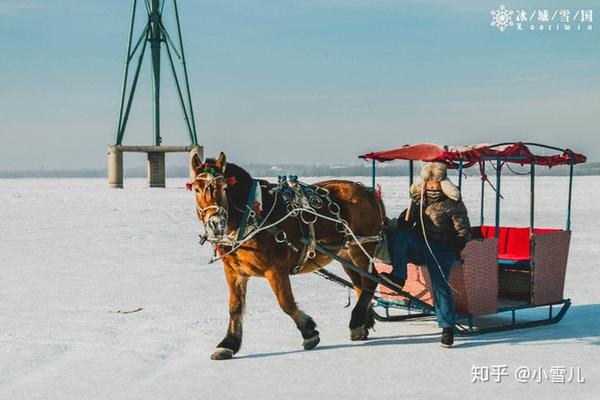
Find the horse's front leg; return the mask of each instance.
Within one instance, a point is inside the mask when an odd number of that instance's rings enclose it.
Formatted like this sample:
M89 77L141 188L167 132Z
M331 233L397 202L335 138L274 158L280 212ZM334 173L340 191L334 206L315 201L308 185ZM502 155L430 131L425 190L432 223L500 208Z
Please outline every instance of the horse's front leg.
M357 340L367 340L369 331L375 324L371 303L374 296L374 292L378 284L365 276L360 276L360 286L361 290L356 292L359 294L357 302L352 312L349 325L350 331L350 339L354 341ZM349 255L354 264L368 270L369 263L369 259L358 246L352 246L349 251ZM368 243L363 246L371 255L374 251L374 245ZM352 282L356 285L354 281L359 279L355 278Z
M211 359L216 360L231 359L234 354L238 352L241 346L242 338L242 321L245 304L246 290L248 277L241 275L225 262L224 266L225 274L229 289L229 313L230 317L227 332L224 339L218 344L216 349L211 356Z
M305 350L309 350L315 348L320 341L319 333L316 329L316 324L313 319L298 308L293 296L290 279L289 275L287 271L272 270L265 274L265 277L268 281L273 291L282 310L292 318L303 337L303 346Z

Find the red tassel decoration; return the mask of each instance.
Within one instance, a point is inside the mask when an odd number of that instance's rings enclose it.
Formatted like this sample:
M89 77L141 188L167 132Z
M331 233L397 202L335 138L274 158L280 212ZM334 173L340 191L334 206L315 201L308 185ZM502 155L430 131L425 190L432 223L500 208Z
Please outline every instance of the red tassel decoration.
M381 186L378 184L377 183L375 190L375 196L378 200L382 198L382 193Z

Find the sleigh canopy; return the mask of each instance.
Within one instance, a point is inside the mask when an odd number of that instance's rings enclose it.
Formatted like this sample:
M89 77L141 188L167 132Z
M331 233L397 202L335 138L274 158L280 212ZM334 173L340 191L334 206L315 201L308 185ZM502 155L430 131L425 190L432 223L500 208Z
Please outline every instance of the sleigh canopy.
M443 162L452 168L457 168L462 161L463 167L468 167L480 162L491 160L522 164L534 164L549 167L560 165L570 165L584 163L587 158L582 154L576 153L571 150L533 143L514 142L516 143L503 143L491 145L485 144L479 144L467 146L452 146L424 143L404 146L396 149L367 153L360 156L360 158L382 162L394 160L431 161ZM537 152L533 152L531 148L536 148Z

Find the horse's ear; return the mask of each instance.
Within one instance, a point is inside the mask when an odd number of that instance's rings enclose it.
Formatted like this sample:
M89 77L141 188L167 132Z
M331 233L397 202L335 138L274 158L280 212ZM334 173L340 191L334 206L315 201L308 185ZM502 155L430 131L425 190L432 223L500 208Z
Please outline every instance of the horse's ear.
M202 162L198 154L194 154L191 159L191 167L194 172L194 173L196 176L199 168L202 164Z
M216 162L216 168L224 174L225 173L226 165L226 157L224 153L222 152L221 152Z

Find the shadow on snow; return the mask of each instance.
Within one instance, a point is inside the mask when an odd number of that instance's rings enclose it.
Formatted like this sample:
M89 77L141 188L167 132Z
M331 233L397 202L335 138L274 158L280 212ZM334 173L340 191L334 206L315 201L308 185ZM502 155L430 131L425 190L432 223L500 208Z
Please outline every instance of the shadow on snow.
M491 345L502 344L540 343L546 341L556 341L574 339L587 342L592 345L600 345L600 332L598 328L600 324L600 304L587 304L585 305L572 305L563 319L557 324L532 328L520 329L470 336L458 336L454 348L459 349ZM315 353L346 348L419 344L435 344L439 342L440 335L436 333L429 333L425 334L388 336L382 337L372 337L368 341L338 344L324 344L309 352ZM293 350L287 351L249 354L236 357L238 359L247 359L282 356L306 352L303 350ZM540 312L529 312L524 319L540 317ZM494 317L488 318L500 322L506 320L507 318ZM399 330L401 330L402 322L395 322Z

